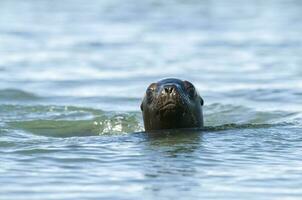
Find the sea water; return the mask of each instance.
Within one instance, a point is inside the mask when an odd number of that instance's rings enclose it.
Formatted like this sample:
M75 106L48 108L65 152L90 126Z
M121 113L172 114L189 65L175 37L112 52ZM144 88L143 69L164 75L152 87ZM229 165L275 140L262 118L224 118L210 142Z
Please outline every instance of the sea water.
M101 199L239 199L302 199L302 36L302 2L297 0L271 0L261 1L227 0L143 0L88 0L25 0L2 0L0 4L0 200ZM173 77L189 80L195 85L205 102L204 111L205 129L198 131L165 131L158 134L145 133L140 108L141 100L149 84L165 77Z

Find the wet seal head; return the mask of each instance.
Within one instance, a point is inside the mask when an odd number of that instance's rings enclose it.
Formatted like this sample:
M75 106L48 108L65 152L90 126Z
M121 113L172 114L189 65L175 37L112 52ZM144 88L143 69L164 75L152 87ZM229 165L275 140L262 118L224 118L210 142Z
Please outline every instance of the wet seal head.
M203 127L203 116L202 107L204 103L203 99L200 96L192 83L173 78L164 79L150 85L147 89L141 105L141 111L142 109L145 131L152 130L170 129L189 128L199 128Z

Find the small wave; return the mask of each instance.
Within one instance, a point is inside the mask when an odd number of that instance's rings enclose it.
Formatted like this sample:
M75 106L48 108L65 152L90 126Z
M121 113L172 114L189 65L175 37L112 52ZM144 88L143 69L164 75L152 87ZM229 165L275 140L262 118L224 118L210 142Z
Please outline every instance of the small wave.
M145 133L150 133L154 135L173 135L184 134L197 133L214 132L231 130L242 129L255 129L270 128L278 126L280 126L293 125L288 123L272 124L243 124L229 123L231 124L226 124L215 126L206 126L202 128L198 128L178 129L171 129L155 131L148 131Z
M88 120L37 120L25 121L11 122L9 123L12 127L24 130L33 134L37 135L53 137L63 137L86 136L107 135L118 134L122 134L141 131L144 129L138 119L136 114L116 114L112 115L107 113L101 116Z
M42 120L72 120L91 119L96 116L99 116L105 113L101 110L80 107L68 106L56 106L50 105L46 106L42 105L29 106L19 105L14 105L4 104L0 106L0 117L2 120L2 122L21 121Z
M7 100L11 101L22 100L35 100L40 98L36 95L32 93L23 91L22 90L12 89L3 89L5 90L0 90L0 101Z
M301 103L301 98L298 98L301 94L299 90L295 89L281 88L275 89L277 88L265 88L263 89L235 90L230 93L230 92L223 94L226 96L233 98L243 98L254 101L255 102L262 102L260 103L266 102L270 102L275 103L273 102L289 104L290 103Z
M5 126L8 126L14 129L20 129L33 134L42 136L57 137L90 136L102 135L121 134L139 132L144 130L142 120L141 112L127 112L123 113L109 112L96 109L70 106L44 106L0 105L1 110L0 115ZM273 126L288 125L297 121L297 113L281 112L261 112L240 106L217 104L212 104L205 107L205 127L202 131L220 131L234 129L263 128L269 128Z
M225 124L217 126L207 126L202 129L202 130L207 132L211 132L216 131L214 132L221 131L231 130L242 129L255 129L270 128L278 126L290 125L285 123L275 124L240 124L232 123L230 124Z
M299 114L295 112L275 111L256 111L250 108L242 106L238 106L215 103L210 105L205 108L205 124L209 126L218 126L226 124L268 124L285 123L283 122L289 123L293 121L292 118Z

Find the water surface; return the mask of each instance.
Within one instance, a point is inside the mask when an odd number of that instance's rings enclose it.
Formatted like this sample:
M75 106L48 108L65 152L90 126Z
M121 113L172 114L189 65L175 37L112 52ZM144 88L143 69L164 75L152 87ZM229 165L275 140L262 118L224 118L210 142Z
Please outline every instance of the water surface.
M28 1L4 0L0 2L0 180L0 199L65 199L258 199L302 199L302 169L302 79L302 43L301 32L302 2L293 0L244 1L236 0L226 1L204 0L169 0L165 1L153 0L140 1L134 0L88 1L80 0ZM145 133L139 107L146 88L149 84L164 77L176 77L189 80L195 84L205 101L204 112L206 129L198 131L166 131L159 134Z

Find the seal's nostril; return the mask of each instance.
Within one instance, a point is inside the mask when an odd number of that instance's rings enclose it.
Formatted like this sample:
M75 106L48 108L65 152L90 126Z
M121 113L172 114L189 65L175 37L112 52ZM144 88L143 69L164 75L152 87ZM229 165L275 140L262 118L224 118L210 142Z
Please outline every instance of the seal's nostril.
M170 92L170 88L166 87L164 88L165 92L165 93L169 94Z
M173 86L165 86L163 90L163 93L168 94L176 93L175 92L175 87Z

